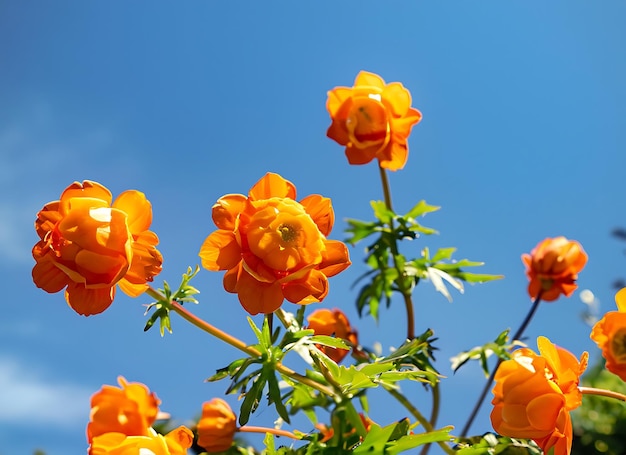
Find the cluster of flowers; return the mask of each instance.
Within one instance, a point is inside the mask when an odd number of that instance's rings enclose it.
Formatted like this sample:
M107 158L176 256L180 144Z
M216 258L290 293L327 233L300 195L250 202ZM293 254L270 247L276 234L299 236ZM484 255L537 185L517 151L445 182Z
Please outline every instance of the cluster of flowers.
M185 455L194 442L194 434L188 427L180 426L163 436L157 433L152 427L157 419L169 417L158 412L160 401L145 385L138 383L129 383L122 377L118 377L119 387L106 385L91 397L91 406L90 421L87 426L87 439L89 444L89 455L144 453L151 453L155 455ZM209 453L225 451L231 446L236 430L236 416L225 401L217 398L203 404L201 417L196 428L198 445Z
M301 305L323 301L328 293L328 279L350 266L349 252L343 242L328 239L335 221L331 200L320 195L311 195L297 201L295 185L278 174L267 173L246 194L226 194L212 207L212 218L217 228L203 243L199 253L203 267L211 271L224 271L224 290L236 294L243 308L251 315L273 313L286 301ZM79 314L88 316L102 312L113 302L116 287L134 298L150 289L149 284L161 270L162 258L156 247L159 238L149 229L152 219L151 205L142 192L130 190L113 199L110 191L98 183L86 181L69 185L57 200L44 205L34 225L40 240L32 250L36 263L32 272L35 285L52 294L64 289L67 303ZM533 439L544 451L559 455L571 452L572 426L569 412L579 406L583 396L578 382L587 365L586 352L579 359L542 336L538 340L539 354L526 347L512 352L512 358L501 363L495 375L491 418L494 429L504 436ZM377 74L360 72L353 87L338 87L329 92L326 106L332 121L326 135L343 146L350 164L364 164L376 159L381 169L396 170L403 169L408 157L407 140L413 126L421 120L421 112L411 107L411 94L399 83L386 84ZM143 385L119 379L120 388L105 386L93 396L87 434L90 454L127 453L184 454L194 441L194 431L183 426L161 436L151 428L158 417L159 400ZM546 239L522 257L529 280L528 293L534 300L554 301L575 291L577 277L588 259L579 243L559 237ZM609 312L593 328L591 336L601 349L608 369L626 381L626 288L617 294L618 311ZM229 449L238 430L233 412L223 400L215 399L204 404L202 416L196 428L197 444L212 453ZM349 346L358 346L357 334L341 310L318 309L308 316L308 327L319 335L331 335L346 340ZM335 362L342 362L349 350L322 346L318 347Z

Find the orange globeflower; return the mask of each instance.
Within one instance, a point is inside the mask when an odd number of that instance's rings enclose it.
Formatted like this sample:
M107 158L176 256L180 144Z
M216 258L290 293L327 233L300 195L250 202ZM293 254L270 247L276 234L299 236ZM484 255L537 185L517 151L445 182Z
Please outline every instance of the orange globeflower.
M187 455L187 449L191 447L193 443L193 433L187 427L181 426L163 436L158 434L151 428L146 436L127 436L126 434L115 432L110 432L95 437L89 448L89 455L133 455L147 453L154 455Z
M595 324L592 330L590 337L598 346L602 351L602 355L606 361L606 368L611 372L618 376L626 382L626 287L617 292L615 298L618 309L618 311L607 312L602 319Z
M143 193L133 190L123 192L113 203L110 191L98 183L86 180L82 183L75 182L65 189L59 200L46 204L36 217L35 228L41 240L34 246L32 253L36 263L31 273L36 286L50 293L55 293L65 288L65 300L79 314L88 316L104 311L113 301L116 283L128 295L135 297L144 292L149 281L161 271L162 257L156 247L159 238L149 230L152 219L151 205Z
M160 400L144 385L140 383L128 383L122 376L117 378L121 388L104 384L101 390L94 394L91 399L91 406L90 421L87 427L87 439L90 444L95 437L108 433L120 433L127 436L149 436L149 431L157 416Z
M528 288L529 295L535 300L541 291L541 299L545 301L554 301L562 294L569 297L577 287L575 282L580 271L584 268L588 257L579 243L561 236L554 238L547 238L541 242L528 254L522 254L522 260L526 267L526 273L530 281Z
M381 167L394 171L403 168L408 158L408 149L407 140L413 125L418 123L422 117L419 111L411 107L411 94L400 82L386 84L380 76L362 70L357 76L353 87L337 87L329 91L326 106L332 120L327 132L327 136L346 148L345 152L350 164L365 164L377 158Z
M321 335L334 336L347 341L353 346L358 344L357 332L352 329L346 316L343 312L336 308L332 310L326 309L319 309L314 311L307 317L308 323L308 328L314 330L315 335ZM330 347L320 345L318 348L338 364L349 352L349 350Z
M198 439L197 443L209 453L220 452L228 450L231 446L234 439L234 435L237 430L236 417L227 402L219 398L215 398L210 401L203 404L202 415L197 426Z
M533 439L547 454L551 447L555 449L554 455L564 455L570 452L572 437L572 427L569 412L581 405L582 395L578 388L579 380L587 365L588 353L584 352L579 361L568 351L554 345L545 336L537 339L539 355L526 347L513 352L512 359L502 362L495 375L496 384L493 389L494 397L492 401L494 407L491 414L492 427L500 434L509 437Z
M296 304L306 304L323 301L328 291L328 277L333 276L348 267L350 263L347 248L343 242L325 239L333 227L334 215L330 199L317 195L310 195L296 203L296 187L278 174L268 173L252 187L247 197L240 194L228 194L219 199L212 209L212 218L218 229L209 235L204 242L199 253L204 267L212 271L227 270L223 281L226 291L237 294L242 305L249 314L271 313L280 307L284 299Z

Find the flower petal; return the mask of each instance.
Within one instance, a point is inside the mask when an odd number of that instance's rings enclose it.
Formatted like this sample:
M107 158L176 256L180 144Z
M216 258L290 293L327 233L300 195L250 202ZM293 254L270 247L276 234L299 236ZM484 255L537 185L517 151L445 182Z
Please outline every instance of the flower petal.
M395 117L402 117L407 114L411 106L411 96L408 90L399 82L393 82L384 86L381 97L391 109Z
M129 230L134 236L149 229L152 221L152 208L151 204L147 199L144 193L134 190L129 190L120 194L113 203L112 207L120 210L126 213L128 217L127 220Z
M254 315L261 313L266 314L272 313L280 307L284 299L281 284L277 282L271 283L260 283L244 270L242 270L238 278L236 289L240 303L249 314Z
M239 214L244 210L247 198L241 194L229 194L220 198L212 208L212 218L218 229L231 230L231 231L235 229L235 222Z
M52 260L45 260L38 261L33 268L32 273L33 280L36 286L49 293L54 293L58 292L67 286L70 282L69 277L58 268Z
M74 198L88 198L99 199L105 202L105 206L110 206L112 201L112 194L106 187L96 182L86 180L81 183L79 182L74 182L63 191L60 198L60 211L62 214L66 214L67 205L70 200Z
M249 193L250 200L257 200L268 199L274 197L290 198L295 200L296 196L296 188L292 183L276 173L267 173L252 187Z
M62 217L59 211L59 201L54 201L45 205L42 209L37 215L37 218L35 222L35 228L41 240L43 239L46 233L52 230L56 224L60 221Z
M360 71L355 79L354 86L369 86L378 88L382 89L385 87L385 83L383 79L377 74L365 71Z
M290 302L303 305L313 303L321 302L326 296L328 292L328 281L326 276L317 270L311 270L305 280L292 281L288 282L283 285L283 293L285 298Z
M300 205L304 206L305 210L311 217L320 231L324 236L328 236L332 229L334 222L334 213L331 201L330 199L317 194L313 194L306 197L300 201Z
M115 287L108 288L86 289L84 285L72 283L70 283L65 292L65 297L68 304L73 309L79 314L86 316L98 314L107 309L111 304L114 298L115 292Z
M323 253L323 259L319 266L319 270L328 277L331 277L341 272L351 265L351 263L347 247L343 242L335 240L325 240L325 245L326 249Z
M203 267L211 271L226 270L233 269L241 259L241 249L237 241L235 236L232 232L224 230L217 230L210 234L204 241L199 253Z

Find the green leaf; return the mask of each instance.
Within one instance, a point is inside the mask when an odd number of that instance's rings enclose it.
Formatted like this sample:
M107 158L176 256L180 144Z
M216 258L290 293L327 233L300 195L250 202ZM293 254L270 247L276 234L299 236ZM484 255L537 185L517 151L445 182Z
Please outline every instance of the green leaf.
M392 221L396 215L393 211L388 208L384 201L371 201L370 204L374 211L374 215L382 224L386 225L390 225Z
M438 210L442 207L434 206L427 204L424 200L420 200L405 216L407 218L416 218L424 215L427 213L433 212Z
M359 241L377 232L379 232L381 227L379 223L375 222L368 222L357 220L349 219L347 220L348 228L347 227L346 232L352 235L347 238L345 241L353 245Z
M263 440L263 443L265 447L265 455L276 455L276 451L274 441L274 435L271 433L266 433L266 434Z
M277 379L273 370L267 372L266 376L268 385L268 400L270 404L274 404L279 415L285 422L290 423L289 416L286 408L283 402L280 391Z
M310 337L310 342L326 346L348 350L352 347L346 343L343 339L330 336L322 335L316 335Z
M240 426L245 425L249 420L250 414L256 410L260 402L265 384L267 380L263 371L261 373L254 382L250 390L246 393L240 409L240 413L238 421Z
M389 447L385 453L391 455L395 455L425 444L441 442L447 442L451 440L451 438L449 434L453 427L445 427L445 428L417 435L407 435L397 440L394 444Z
M449 248L442 248L438 249L434 256L433 256L431 260L433 263L437 263L443 260L445 260L450 259L452 255L456 250L458 248L451 247L447 247Z

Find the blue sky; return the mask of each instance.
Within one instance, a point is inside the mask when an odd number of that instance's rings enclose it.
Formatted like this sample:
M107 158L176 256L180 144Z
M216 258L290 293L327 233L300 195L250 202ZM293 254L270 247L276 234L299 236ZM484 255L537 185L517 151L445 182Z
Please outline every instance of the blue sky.
M443 408L439 424L462 426L484 381L476 364L451 375L448 358L463 350L493 339L505 327L517 327L529 307L521 256L547 236L563 235L580 241L591 259L579 279L580 289L592 289L604 312L614 308L612 280L625 274L623 245L610 237L611 228L625 225L623 175L626 163L626 54L625 3L617 1L481 2L222 2L39 2L0 2L0 190L0 274L5 292L5 308L0 325L0 445L7 454L28 454L39 446L50 455L84 453L90 394L121 376L148 384L163 401L163 409L182 421L198 413L202 402L224 393L227 383L207 384L202 381L238 354L174 318L174 334L161 339L156 330L143 334L145 299L120 296L104 314L86 319L68 309L61 294L49 296L32 285L30 251L37 238L32 226L37 211L74 180L94 179L117 193L132 188L145 192L154 206L153 230L159 235L165 262L160 278L176 284L188 265L196 265L201 242L213 229L209 207L224 193L244 193L267 171L277 172L296 184L300 198L315 192L333 198L337 221L331 238L344 239L345 218L371 219L369 200L383 199L376 166L349 167L342 148L324 136L330 120L325 109L326 92L337 85L350 86L359 70L377 72L388 82L400 81L412 92L413 104L424 116L409 140L410 156L406 169L389 175L396 210L406 211L421 198L443 208L423 221L441 234L402 245L406 255L415 257L422 248L458 247L456 257L485 261L484 272L506 275L502 281L469 287L450 304L426 282L416 290L416 330L432 327L439 338L438 367L449 378L442 384ZM340 307L355 321L365 346L380 341L384 349L401 344L397 328L404 315L400 300L382 313L379 324L356 317L352 281L363 272L363 244L351 249L353 267L331 280L330 294L323 307ZM527 332L531 341L543 334L578 355L585 349L598 358L580 314L585 308L578 294L543 306ZM202 271L194 283L202 292L195 313L251 343L253 339L235 296L222 291L221 274ZM407 414L374 393L372 418L383 425ZM404 391L428 413L430 400L420 386L407 385ZM271 424L273 410L262 407L250 424ZM473 428L476 434L490 430L487 405ZM302 420L299 430L312 429Z

